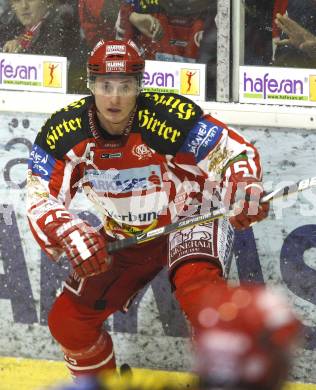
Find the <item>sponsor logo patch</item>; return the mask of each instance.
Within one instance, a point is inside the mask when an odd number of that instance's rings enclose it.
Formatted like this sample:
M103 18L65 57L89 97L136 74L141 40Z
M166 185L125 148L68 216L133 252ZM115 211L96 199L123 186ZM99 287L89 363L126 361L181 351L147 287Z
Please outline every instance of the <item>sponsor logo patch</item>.
M31 169L33 174L40 176L45 180L47 181L50 179L52 171L56 162L56 160L45 151L37 145L34 145L30 154L29 165L29 169Z
M158 136L167 141L173 143L175 143L180 135L181 137L181 132L177 129L167 125L166 120L162 121L156 118L156 112L151 112L147 109L139 110L138 114L139 120L139 127L144 128L150 132L154 133Z
M189 101L186 101L178 95L172 96L174 95L168 95L153 93L148 92L144 95L154 101L155 106L160 105L165 106L169 113L174 113L179 119L184 120L188 120L197 115L195 109L195 104Z
M55 126L50 126L50 130L48 130L46 137L46 143L51 150L55 150L57 142L66 134L64 133L76 132L77 130L82 128L82 118L78 117L75 117L75 118L68 120L63 119L63 121L59 123Z
M116 153L102 153L100 157L102 158L100 159L106 159L121 158L122 156L122 152L118 152Z
M208 167L208 171L217 174L222 174L222 172L225 166L232 156L233 152L225 148L221 148L219 144L210 154L209 159Z
M150 165L145 167L125 169L121 170L112 169L104 171L102 170L96 170L90 169L86 171L84 181L90 183L95 191L107 193L108 192L115 194L132 192L138 190L149 190L161 188L162 177L161 176L160 165Z
M106 48L106 55L122 55L126 54L126 46L124 45L107 45Z
M123 222L127 224L136 223L136 222L140 222L145 225L146 224L151 223L157 219L158 215L155 211L150 211L142 213L135 214L131 212L129 212L125 214L120 214L116 211L112 210L108 210L107 212L110 218L120 223ZM134 227L134 231L133 232L130 226L127 228L130 229L133 234L139 233L140 229L136 227Z
M199 255L205 257L214 257L213 240L213 222L181 230L175 233L170 233L169 246L169 266L171 269L174 265L176 263L187 257Z
M196 158L197 162L201 161L211 150L214 146L219 138L224 128L218 126L213 123L206 120L202 120L197 123L188 135L180 151L186 152L190 152L194 154Z
M106 72L125 72L126 70L126 61L106 61Z

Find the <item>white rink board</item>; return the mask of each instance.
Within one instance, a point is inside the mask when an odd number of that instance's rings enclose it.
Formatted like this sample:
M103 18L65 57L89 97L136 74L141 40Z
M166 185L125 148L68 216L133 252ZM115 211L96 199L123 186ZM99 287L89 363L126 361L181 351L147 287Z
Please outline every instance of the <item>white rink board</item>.
M62 359L62 354L51 338L46 324L47 312L66 272L66 261L63 268L51 264L47 259L41 258L39 249L29 230L25 214L25 189L7 189L8 178L23 187L26 171L25 160L36 133L48 114L1 112L0 117L0 159L1 169L0 184L2 204L0 247L1 252L0 263L0 355L55 359ZM316 206L311 206L311 202L316 203L312 191L306 191L300 195L299 201L289 200L289 204L294 203L291 208L275 208L268 219L255 226L245 236L240 236L235 247L236 254L243 237L246 243L242 255L236 257L232 267L230 278L236 280L239 276L244 280L264 280L269 286L276 285L288 295L305 324L306 345L298 352L293 374L293 380L316 384L316 374L312 367L316 364L316 294L315 290L316 272ZM112 317L106 325L112 334L116 348L118 361L141 367L162 369L185 370L190 367L189 346L184 319L172 299L166 275L162 272L133 305L128 315L118 314ZM286 180L295 181L315 175L315 158L316 132L299 129L295 130L264 128L247 128L241 131L260 149L265 173L266 190L285 184ZM73 206L80 209L80 198ZM4 204L12 208L12 213L4 208ZM158 295L165 297L161 301L155 299Z

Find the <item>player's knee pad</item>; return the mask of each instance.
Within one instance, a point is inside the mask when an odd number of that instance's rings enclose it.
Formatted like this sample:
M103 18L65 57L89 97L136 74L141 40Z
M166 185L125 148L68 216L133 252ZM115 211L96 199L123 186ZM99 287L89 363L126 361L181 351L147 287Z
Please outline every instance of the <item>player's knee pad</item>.
M191 323L193 327L197 328L200 326L198 319L199 313L207 306L210 295L215 293L217 287L225 282L222 276L222 270L220 266L215 263L198 261L183 264L176 269L173 278L173 283L175 287L175 295L182 309Z
M115 369L115 359L112 340L110 335L102 330L102 324L106 316L106 314L78 304L71 299L67 294L62 294L55 302L48 316L48 324L52 335L60 345L64 353L66 363L70 371L73 376L86 375L93 375L100 371L108 369Z
M62 347L66 364L72 375L72 376L77 377L83 375L95 375L106 370L115 370L116 366L112 340L110 335L104 331L100 335L99 337L93 344L81 349L72 350Z

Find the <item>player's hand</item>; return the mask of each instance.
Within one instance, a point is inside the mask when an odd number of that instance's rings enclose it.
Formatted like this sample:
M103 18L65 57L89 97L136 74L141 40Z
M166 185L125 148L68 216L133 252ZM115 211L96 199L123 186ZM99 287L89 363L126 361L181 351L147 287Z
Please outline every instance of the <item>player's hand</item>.
M254 178L250 177L245 178L241 177L239 181L233 184L233 190L231 194L231 203L233 206L233 216L229 218L231 223L237 230L243 230L250 227L253 224L262 220L268 216L269 208L269 203L259 203L264 193L263 187L261 182Z
M17 39L12 39L14 40L10 40L5 43L2 50L4 51L2 52L13 53L17 53L21 52L22 47Z
M136 28L143 34L154 41L159 41L162 39L164 32L162 27L158 19L153 16L149 14L143 14L135 12L132 12L130 15L129 20L132 25Z
M311 33L295 21L286 15L282 15L278 13L275 20L276 25L284 32L287 34L288 38L277 41L276 44L279 46L287 45L291 45L304 51L314 57L316 56L316 37Z
M106 239L95 229L79 219L69 219L60 224L60 221L52 222L46 226L45 231L49 238L50 239L58 243L65 250L67 257L76 273L79 277L83 278L99 274L108 270L111 263L111 258L107 252L106 247Z

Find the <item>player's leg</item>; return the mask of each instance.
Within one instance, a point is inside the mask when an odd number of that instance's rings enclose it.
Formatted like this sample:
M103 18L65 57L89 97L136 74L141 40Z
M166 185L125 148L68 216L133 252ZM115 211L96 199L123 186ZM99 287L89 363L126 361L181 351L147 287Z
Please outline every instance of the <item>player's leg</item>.
M203 309L207 309L208 299L212 294L216 294L217 287L225 282L225 270L231 257L231 251L233 240L233 230L227 220L222 220L184 230L170 235L169 240L169 271L172 284L175 291L175 295L182 309L195 330L199 330L202 326L201 316L207 314Z
M166 240L165 238L121 251L113 256L113 266L108 272L88 278L84 280L71 278L66 281L64 291L56 300L49 314L48 322L51 333L64 351L66 363L71 372L75 376L86 374L92 374L109 369L115 369L115 361L112 341L110 335L101 328L105 319L117 310L126 311L133 297L143 287L163 268L163 261L166 257Z
M116 367L112 341L111 337L102 327L103 321L112 313L111 309L100 311L95 310L88 306L79 304L76 300L72 299L70 294L63 292L56 300L49 314L48 323L52 335L60 345L63 351L66 364L72 375L75 377L82 375L92 375L104 370L114 370Z

